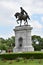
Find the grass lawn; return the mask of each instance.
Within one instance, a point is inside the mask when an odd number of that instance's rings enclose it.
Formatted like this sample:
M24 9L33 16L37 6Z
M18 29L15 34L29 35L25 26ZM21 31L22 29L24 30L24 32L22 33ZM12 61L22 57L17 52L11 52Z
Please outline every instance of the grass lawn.
M32 59L28 60L21 60L18 62L15 60L0 60L0 65L43 65L43 59L35 59L31 60Z

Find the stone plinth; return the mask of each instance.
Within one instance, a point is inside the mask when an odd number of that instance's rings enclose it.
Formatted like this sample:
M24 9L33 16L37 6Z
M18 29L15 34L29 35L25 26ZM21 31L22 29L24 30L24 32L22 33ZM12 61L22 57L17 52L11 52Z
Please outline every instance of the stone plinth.
M30 51L34 51L34 48L32 47L31 34L32 27L29 25L24 25L22 26L16 26L14 30L15 32L15 46L13 50L13 52L25 52Z

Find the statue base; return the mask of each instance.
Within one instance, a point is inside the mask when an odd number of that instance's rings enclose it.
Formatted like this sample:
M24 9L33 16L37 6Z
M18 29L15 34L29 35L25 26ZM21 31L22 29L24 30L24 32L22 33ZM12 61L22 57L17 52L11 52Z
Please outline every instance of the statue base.
M34 48L32 46L28 46L26 47L25 47L21 49L19 49L16 47L13 48L13 52L23 52L34 51Z
M29 25L25 25L21 26L16 26L14 30L15 32L15 47L13 48L13 52L23 52L34 51L34 48L32 47L31 34L32 27Z

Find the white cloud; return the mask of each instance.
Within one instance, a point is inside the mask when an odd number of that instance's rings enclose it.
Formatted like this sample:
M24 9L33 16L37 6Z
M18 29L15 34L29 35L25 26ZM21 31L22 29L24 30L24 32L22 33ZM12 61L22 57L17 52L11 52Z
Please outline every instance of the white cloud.
M42 25L37 21L32 21L31 23L33 27L37 29L41 29L42 27Z
M28 12L33 13L43 13L43 1L41 0L22 0L23 4L23 5L27 10Z
M3 0L0 2L0 6L2 6L6 8L7 9L9 9L13 11L13 13L20 10L19 7L21 6L30 14L28 15L32 15L32 13L43 13L43 0L17 0L19 1L15 0L17 1L13 0L7 0L9 1L5 0Z
M12 37L10 36L15 36L14 32L12 31L13 32L6 33L1 35L0 33L0 38L4 38L4 39Z
M42 32L39 28L39 32L38 30L32 30L31 36L32 35L37 35L42 37L43 39L43 30ZM33 33L33 31L34 31L34 32Z
M37 20L31 20L27 23L30 25L35 29L40 30L38 29L42 29L43 25Z
M9 1L1 1L0 4L0 6L6 9L13 10L14 10L14 12L18 10L19 4L17 2Z
M35 13L43 13L43 0L19 0L21 1L17 0L19 1L15 0L17 1L13 0L15 1L11 0L12 1L8 0L10 1L1 1L0 4L2 6L9 9L16 11L18 11L20 6L23 6L26 11L30 14Z
M43 17L42 15L41 20L43 23Z
M33 27L31 35L32 34L33 35L37 35L43 37L43 29L42 31L43 25L39 23L39 21L34 20L36 21L31 21L31 26Z

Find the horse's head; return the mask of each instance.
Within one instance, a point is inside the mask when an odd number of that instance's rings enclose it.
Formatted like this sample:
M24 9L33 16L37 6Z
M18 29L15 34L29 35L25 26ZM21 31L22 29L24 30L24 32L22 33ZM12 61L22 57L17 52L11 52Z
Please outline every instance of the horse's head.
M13 15L17 18L17 14Z
M20 13L17 12L17 14L16 12L14 16L17 18L18 17Z

